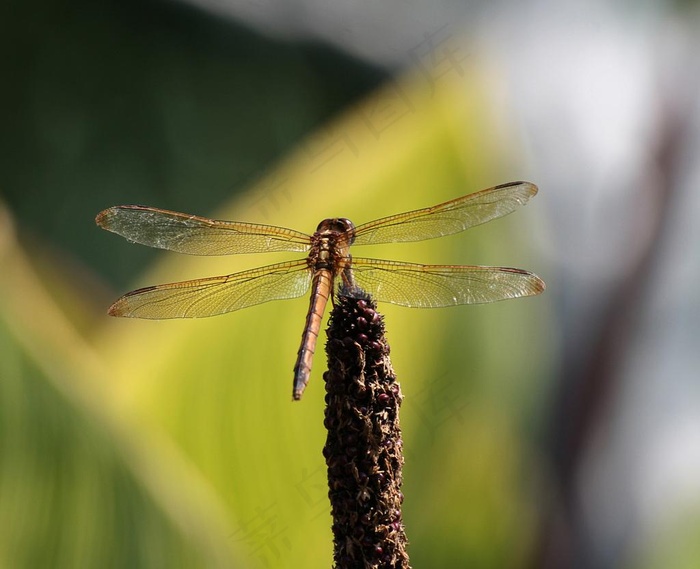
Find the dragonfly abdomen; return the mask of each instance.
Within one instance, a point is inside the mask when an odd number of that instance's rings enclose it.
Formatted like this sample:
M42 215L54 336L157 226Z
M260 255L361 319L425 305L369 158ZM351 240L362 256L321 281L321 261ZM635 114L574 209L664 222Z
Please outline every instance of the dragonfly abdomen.
M312 282L312 289L309 308L296 363L294 369L293 400L299 400L309 380L315 350L323 316L332 288L332 272L327 268L319 268L314 274Z

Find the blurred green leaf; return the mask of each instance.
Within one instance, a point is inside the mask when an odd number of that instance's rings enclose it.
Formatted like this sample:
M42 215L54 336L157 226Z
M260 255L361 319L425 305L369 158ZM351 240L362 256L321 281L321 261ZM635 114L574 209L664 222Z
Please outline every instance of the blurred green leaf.
M13 239L7 224L3 224L0 255L4 269L0 281L0 478L0 562L3 567L230 567L235 565L235 547L227 540L234 527L227 520L227 516L215 503L207 483L188 466L177 451L159 437L142 431L125 417L116 415L104 388L110 384L109 373L43 288L52 284L40 281Z

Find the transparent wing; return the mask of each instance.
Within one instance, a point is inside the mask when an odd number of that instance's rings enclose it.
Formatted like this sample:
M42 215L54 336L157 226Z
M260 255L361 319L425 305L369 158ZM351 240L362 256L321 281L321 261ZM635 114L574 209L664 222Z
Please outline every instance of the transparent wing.
M537 193L537 186L527 182L513 182L474 193L431 207L386 217L358 226L355 231L354 245L363 245L380 243L417 241L434 238L456 233L511 213L526 202Z
M114 316L156 319L206 317L233 311L273 300L295 298L303 295L308 291L311 280L311 273L305 259L296 261L274 264L225 276L213 277L147 287L130 292L118 299L109 309L109 314Z
M545 288L544 282L534 274L520 269L501 267L476 266L426 265L370 259L353 258L351 264L351 273L356 287L372 295L376 300L410 307L431 308L467 304L488 303L507 299L540 294ZM337 279L336 287L341 286L342 279ZM357 290L357 295L361 297L361 292Z
M220 255L282 251L307 251L310 246L310 236L290 229L279 227L256 224L214 220L202 217L137 205L127 205L108 208L97 215L96 220L97 225L107 230L118 234L133 242L157 248L195 255Z

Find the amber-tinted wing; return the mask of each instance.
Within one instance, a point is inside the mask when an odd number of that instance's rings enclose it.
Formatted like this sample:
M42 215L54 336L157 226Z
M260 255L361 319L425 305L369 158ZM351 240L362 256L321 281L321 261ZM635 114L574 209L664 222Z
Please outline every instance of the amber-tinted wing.
M537 193L537 186L527 182L513 182L474 193L431 207L386 217L358 226L355 231L354 245L362 245L382 243L416 241L434 238L456 233L511 213L526 202Z
M223 255L243 253L255 253L279 251L307 251L310 246L310 237L303 233L280 227L257 224L223 221L138 205L127 205L108 208L97 215L96 222L102 228L120 235L131 241L148 246L196 255Z
M477 266L425 265L360 258L352 258L351 271L355 285L359 287L358 295L362 296L361 291L371 294L376 300L410 307L431 308L467 304L485 303L526 296L537 295L545 289L545 283L534 274L520 269L501 267ZM336 292L341 283L336 281Z
M109 309L109 315L116 316L155 319L206 317L233 311L272 300L295 298L303 295L308 291L311 280L311 272L308 267L306 259L281 263L228 275L153 286L133 291L119 298Z

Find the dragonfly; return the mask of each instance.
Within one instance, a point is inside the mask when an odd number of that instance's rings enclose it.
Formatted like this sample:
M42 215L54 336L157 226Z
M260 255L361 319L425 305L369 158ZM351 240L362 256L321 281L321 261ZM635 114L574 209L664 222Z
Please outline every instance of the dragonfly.
M491 302L540 294L546 285L536 274L518 268L469 265L429 265L355 257L350 254L350 247L397 242L413 242L450 235L507 215L528 202L537 192L537 186L528 182L519 181L500 185L430 207L389 216L356 226L346 218L323 219L312 235L286 228L260 224L218 220L139 205L112 206L96 216L97 225L138 244L193 255L222 255L273 252L305 252L307 256L298 260L278 263L232 274L150 286L129 292L115 301L108 311L110 316L158 319L207 317L230 312L274 300L297 298L311 291L304 330L294 369L293 399L299 401L308 383L322 319L329 299L334 302L339 293L362 299L369 295L378 301L410 307L429 308Z

